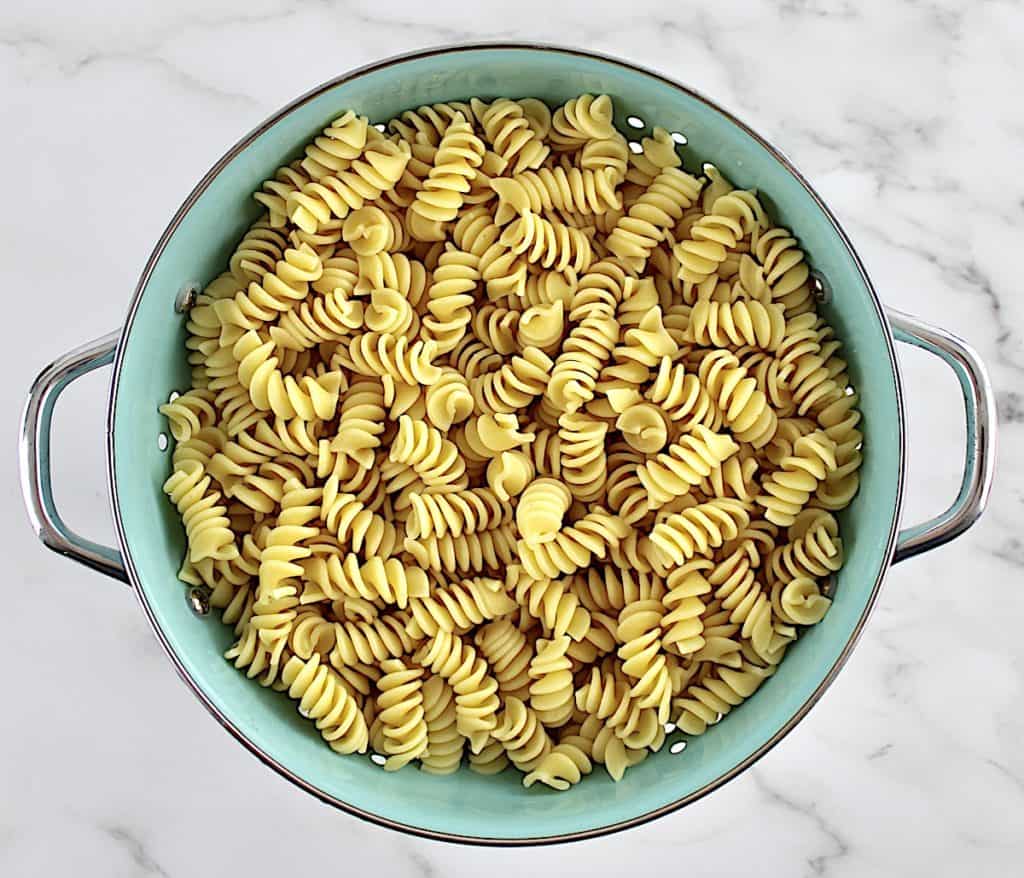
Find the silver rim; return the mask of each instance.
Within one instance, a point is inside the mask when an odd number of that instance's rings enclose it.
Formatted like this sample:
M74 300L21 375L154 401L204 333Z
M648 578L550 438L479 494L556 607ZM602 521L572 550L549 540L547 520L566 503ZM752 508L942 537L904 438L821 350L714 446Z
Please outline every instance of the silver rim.
M107 460L112 509L118 540L132 585L154 631L181 678L218 722L254 755L296 785L330 805L378 825L430 839L471 844L499 846L528 846L584 840L634 827L670 813L705 796L749 768L777 744L802 720L831 684L856 645L873 608L893 554L902 509L905 453L902 381L891 332L884 310L860 259L841 225L814 189L785 154L736 117L705 96L655 71L611 56L549 44L494 41L437 47L399 55L356 69L324 83L289 103L242 138L213 166L184 201L161 236L147 262L132 299L114 361L107 420L108 445ZM899 426L899 478L889 537L882 554L880 570L853 633L821 683L795 713L766 743L737 765L699 789L675 801L641 815L606 826L573 833L516 839L470 836L432 830L406 824L361 809L331 795L298 776L250 740L208 697L190 676L164 634L139 583L139 577L123 528L117 488L114 429L117 395L125 350L144 289L165 247L192 206L224 167L263 133L299 107L328 90L362 76L406 61L481 49L537 50L596 60L650 76L705 104L742 130L781 163L820 208L848 250L871 297L882 330L895 381Z

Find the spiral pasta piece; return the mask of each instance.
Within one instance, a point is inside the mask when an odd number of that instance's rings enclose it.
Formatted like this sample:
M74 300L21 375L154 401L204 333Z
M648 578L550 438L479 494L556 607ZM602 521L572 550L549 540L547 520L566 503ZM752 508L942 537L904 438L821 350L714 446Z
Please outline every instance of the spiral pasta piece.
M288 237L270 226L269 217L262 217L248 229L229 260L229 271L238 284L244 288L251 282L258 282L269 272L273 271L278 261L282 260L288 244Z
M457 729L454 693L441 677L431 676L422 685L424 718L427 728L427 750L421 756L421 770L429 774L444 775L454 773L460 766L464 745L464 739Z
M301 161L301 166L313 180L349 167L352 160L359 156L370 138L379 139L380 135L370 126L367 118L348 111L333 121L305 150L305 156Z
M218 418L218 414L214 404L216 396L211 390L192 388L159 408L160 413L167 417L171 433L175 440L180 443L187 441L196 433L215 424Z
M682 216L684 211L692 205L700 192L701 184L699 180L675 167L664 169L651 183L641 196L630 206L627 214L619 219L606 241L607 249L636 269L642 268L654 247L664 239L665 234Z
M287 688L289 696L299 702L299 712L314 721L323 738L334 751L341 753L365 752L368 746L369 734L366 722L356 702L348 693L341 679L333 669L321 664L319 655L315 654L306 661L294 656L286 662L281 673L282 682Z
M276 417L327 420L333 417L337 407L342 377L340 371L331 371L315 377L307 375L298 380L278 368L279 358L273 355L274 342L262 342L256 332L250 330L240 337L231 351L238 364L238 379L248 391L253 404L262 411L271 411Z
M646 747L652 742L656 734L657 724L656 712L641 707L638 699L631 694L632 684L621 671L621 666L616 667L605 662L599 667L592 667L586 682L575 691L575 702L578 709L601 721L606 728L613 730L618 737L627 740L634 747Z
M397 558L383 559L376 555L363 562L354 552L343 556L335 554L304 564L302 570L315 581L326 596L331 599L344 596L357 597L372 601L378 598L403 608L409 604L410 599L423 598L428 594L429 586L425 572L418 567L406 566Z
M503 772L510 763L503 744L491 736L487 736L479 752L470 751L468 761L470 770L481 775L494 775Z
M571 717L574 705L573 691L572 662L566 655L571 640L566 634L549 640L541 639L537 641L536 652L530 664L529 675L533 681L530 687L530 705L539 720L549 727L558 727L565 724Z
M521 452L505 451L490 460L486 470L487 483L496 496L504 502L510 501L513 497L521 495L534 478L536 471L535 465L529 456Z
M572 742L560 742L540 761L534 770L524 776L523 785L528 788L539 782L554 789L563 791L580 782L583 776L590 773L592 769L592 762L586 750L574 741Z
M516 696L506 696L504 709L499 716L498 724L493 733L494 738L503 744L510 759L517 769L527 773L533 770L551 750L553 745L544 725L536 712Z
M668 417L656 405L637 401L627 406L616 420L615 425L629 445L636 450L645 454L653 454L659 452L668 441Z
M843 562L843 544L836 519L826 511L818 509L806 509L799 513L790 529L790 542L773 550L769 559L769 571L774 581L788 581L799 578L826 577L839 570Z
M713 432L698 424L691 432L669 447L668 452L655 456L639 467L637 473L638 479L647 491L649 508L656 508L686 493L738 450L739 446L728 434Z
M428 731L423 704L423 669L419 667L409 667L400 659L387 659L381 663L380 668L384 672L378 682L377 717L382 727L383 752L387 757L383 767L388 771L393 771L424 755L428 747Z
M488 304L478 308L471 322L472 331L476 339L498 354L505 355L515 352L518 348L516 334L520 318L520 312L500 305Z
M665 595L665 583L660 577L647 571L639 571L626 565L602 564L591 567L572 581L573 590L592 612L602 611L617 616L624 607L639 600L660 599Z
M287 201L292 194L298 191L311 180L298 161L280 168L276 171L273 179L265 181L258 192L254 193L254 199L268 210L268 221L271 227L277 229L285 226L288 219Z
M474 115L470 105L463 102L455 101L422 106L416 109L407 110L388 122L387 128L405 141L411 143L424 142L436 148L448 128L458 115L465 119L472 119Z
M700 300L692 308L690 319L690 334L697 344L723 347L748 345L767 351L777 350L786 332L786 323L782 306L775 304L766 305L755 301L738 301L730 303L705 300Z
M313 233L334 218L345 219L351 211L360 209L368 202L376 200L384 192L390 189L400 180L412 153L407 143L381 139L367 145L360 158L353 161L349 167L308 182L287 194L286 207L288 217L302 232Z
M497 571L510 563L515 556L516 543L514 530L507 526L471 534L465 534L458 538L450 535L420 539L405 538L404 547L421 567L437 572L454 573L479 573L486 570Z
M818 430L807 436L800 437L793 445L793 453L780 461L780 469L768 475L762 482L762 493L756 497L756 502L765 508L765 517L774 524L784 527L792 524L818 486L830 472L836 470L835 443L822 431Z
M496 371L484 374L472 380L469 386L478 410L484 413L512 413L523 409L544 392L553 364L550 358L539 348L529 346Z
M211 306L221 327L220 335L222 344L231 344L241 331L256 329L281 314L290 310L307 298L311 283L321 279L324 265L316 252L305 243L297 248L287 248L281 259L276 262L274 269L263 274L259 282L251 281L246 290L240 290L232 296L218 299ZM232 335L229 328L234 328L236 333Z
M625 175L627 181L645 189L664 169L680 167L682 163L671 135L667 130L661 127L654 127L651 136L641 138L640 151L628 153L628 169Z
M641 402L639 389L650 379L650 369L658 364L663 356L675 357L679 349L675 339L665 326L660 308L655 306L639 320L639 324L625 331L623 342L612 351L612 363L603 370L598 388L605 395L612 410L620 412L630 404Z
M521 431L517 415L510 413L485 413L466 422L456 434L459 449L466 455L467 459L483 462L498 456L504 452L516 449L534 440L532 434Z
M304 660L310 659L314 653L318 653L323 660L334 646L335 638L333 623L323 617L320 612L309 609L298 613L295 618L288 635L288 647L295 655Z
M477 577L434 589L430 594L412 601L410 608L417 631L432 637L439 631L463 634L484 622L512 612L517 606L506 592L502 580L489 577Z
M400 250L405 242L405 231L399 219L395 215L376 206L366 205L350 213L345 219L342 225L342 237L355 253L361 256L371 255L387 250Z
M238 551L226 512L226 507L220 503L221 493L210 489L212 480L204 471L202 464L195 460L181 462L163 485L163 490L176 506L184 524L189 549L188 557L193 564L208 558L226 561L238 556Z
M607 459L604 448L608 427L606 423L581 412L563 414L558 419L561 454L562 477L578 499L585 502L596 499L603 491L607 477Z
M523 350L534 346L549 355L560 350L565 329L564 306L561 301L555 301L549 304L534 305L527 309L517 321L517 331L514 342Z
M685 657L700 650L705 645L703 616L706 606L702 597L712 592L712 586L702 571L712 568L712 562L706 559L694 559L670 571L666 582L667 592L661 600L667 612L661 619L663 647Z
M516 522L521 537L529 544L537 544L553 540L561 527L564 516L568 511L572 501L572 494L563 482L550 478L540 478L530 483L524 491L516 508Z
M641 708L654 708L658 711L658 723L666 723L670 717L671 687L667 658L662 650L661 635L661 624L665 609L661 601L651 599L630 603L620 612L617 636L622 645L618 651L624 673L634 680L630 694L637 699L637 705Z
M752 456L741 456L742 452L712 468L711 473L700 481L697 486L701 493L708 497L734 497L744 502L752 502L756 494L757 485L754 477L758 469L758 461Z
M375 460L375 449L381 446L380 436L384 431L384 391L378 379L366 378L353 381L340 405L339 423L336 436L330 443L331 450L348 456L362 467L370 468Z
M436 342L431 340L411 342L404 336L399 337L386 333L368 331L352 337L348 349L351 369L364 376L389 376L406 384L417 384L428 386L436 382L440 376L440 368L432 362L437 354Z
M511 177L494 178L489 183L498 195L499 207L496 217L499 223L509 220L528 211L538 215L545 211L558 210L578 212L584 214L600 214L621 208L621 199L616 189L618 178L615 168L607 167L598 170L556 167L518 173Z
M731 428L735 440L752 444L756 449L770 442L778 427L778 419L763 392L758 389L756 380L748 376L736 357L725 350L715 350L703 357L698 368L698 374L701 382L719 408L724 424Z
M475 488L443 494L424 494L414 493L410 495L412 514L406 526L406 532L409 537L416 538L451 534L455 537L483 530L491 530L511 520L512 511L488 488Z
M480 278L479 257L457 249L449 245L441 256L433 275L433 281L427 291L429 315L423 323L425 337L435 342L438 355L452 351L464 335L471 319L470 307L474 302L473 293Z
M523 568L531 578L541 580L569 574L589 565L593 557L604 558L629 532L629 526L619 517L598 507L571 525L560 530L552 541L534 546L520 540L518 547Z
M736 248L740 240L758 226L762 211L753 194L735 190L716 199L709 213L697 220L690 229L689 238L680 241L675 245L674 253L680 264L679 277L686 282L700 283L716 272L730 250Z
M388 455L391 461L409 466L421 477L428 486L459 486L465 474L466 464L456 445L443 437L438 430L422 422L415 422L407 416L399 418L399 428Z
M337 491L338 477L332 477L327 480L322 500L321 513L325 527L341 541L351 545L353 551L362 553L367 557L375 555L386 557L393 553L398 537L394 524L373 512L355 494Z
M499 242L516 255L523 254L528 262L538 264L545 268L560 271L571 269L577 272L585 271L592 262L592 250L589 238L581 231L564 224L551 221L527 209L502 232Z
M420 240L438 240L433 236L432 225L453 220L463 203L463 196L470 190L470 183L476 175L476 169L481 165L485 151L484 143L473 133L472 127L461 114L456 114L448 126L439 144L432 168L409 209L411 218L418 217L421 222L411 224L411 232Z
M713 676L708 676L698 684L689 687L684 697L674 700L679 712L675 722L680 731L690 735L704 734L708 726L718 722L735 707L754 694L764 681L775 673L775 665L763 667L744 661L737 669L717 665Z
M613 122L613 107L609 95L594 96L585 94L568 101L553 114L549 137L552 147L556 150L574 149L591 140L600 140L609 138L616 134Z
M329 660L332 666L340 671L345 668L360 665L375 665L389 658L399 658L413 651L418 641L407 633L408 617L404 612L379 616L367 621L335 622L335 644L330 653Z
M467 380L460 372L450 367L442 367L438 380L427 388L425 399L425 412L432 425L442 431L446 430L469 417L473 410L474 402Z
M500 619L488 623L479 629L475 637L475 643L489 664L498 683L499 692L505 697L514 697L524 701L528 699L531 680L529 674L530 662L534 653L525 635L519 628L507 619Z
M810 272L797 241L785 228L772 228L759 236L753 250L764 271L766 282L771 291L772 299L783 306L787 317L797 316L813 308L814 300L809 282Z
M519 174L527 170L540 168L551 149L533 129L522 105L507 99L499 99L488 105L475 99L470 102L489 141L498 155L506 162L508 170L513 174Z
M458 730L469 740L471 751L479 753L497 725L497 715L500 704L497 694L498 687L484 660L478 656L474 648L457 635L440 630L415 653L412 659L448 681L455 693Z
M455 245L479 258L480 277L486 284L488 296L493 299L510 295L521 296L525 293L527 276L527 260L501 241L503 231L494 221L487 209L481 206L468 210L457 221L453 230Z
M556 638L567 635L574 641L579 641L586 635L591 623L590 613L581 604L577 595L568 589L568 583L564 580L545 578L535 578L519 565L510 565L506 576L509 587L514 589L515 602L534 618L540 619Z
M556 360L544 396L562 411L574 412L593 398L597 380L604 365L608 360L619 338L620 328L611 311L586 316L572 330Z
M597 729L593 739L591 756L595 763L602 764L615 782L619 781L630 767L643 761L647 756L649 751L643 748L639 749L629 747L612 732L607 726ZM651 744L651 751L659 750L664 737L664 731L655 720L654 729L661 732Z
M715 589L714 596L719 600L723 611L729 611L729 622L741 625L740 635L749 641L756 654L767 659L785 645L773 623L770 600L756 579L754 569L761 561L755 546L750 540L744 541L715 566L708 576L708 580Z
M350 299L346 291L338 289L310 302L304 302L294 309L282 315L277 323L269 328L270 338L281 348L286 350L303 351L326 342L339 341L351 335L363 326L364 314L363 303Z
M670 516L664 521L656 525L650 536L652 547L661 553L662 558L678 566L697 554L705 554L709 549L716 548L728 540L735 538L741 529L749 523L749 513L742 502L732 499L716 499L695 506Z
M779 617L783 622L796 625L813 625L821 621L831 605L831 599L821 593L820 587L813 579L806 577L797 577L784 584L779 581L773 589L778 595L773 597L772 605L777 609Z

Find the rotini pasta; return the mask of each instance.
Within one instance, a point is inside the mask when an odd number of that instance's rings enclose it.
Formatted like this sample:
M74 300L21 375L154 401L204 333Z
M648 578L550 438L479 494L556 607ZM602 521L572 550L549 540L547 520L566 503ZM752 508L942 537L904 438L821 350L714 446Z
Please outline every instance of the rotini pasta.
M487 577L477 577L432 590L431 594L413 600L410 607L415 628L410 624L410 630L432 637L439 631L463 634L486 621L511 613L517 606L504 589L504 583L498 579Z
M810 265L791 231L773 225L756 192L736 187L711 164L689 174L672 135L661 127L632 144L617 130L610 96L584 94L554 109L533 98L455 101L407 110L380 127L351 111L339 115L254 195L262 211L186 315L184 347L192 384L160 406L175 444L164 489L182 519L186 548L179 579L206 588L235 637L224 658L260 684L289 694L335 752L372 754L390 772L416 763L426 773L519 771L525 784L565 790L600 766L615 780L663 745L672 722L683 735L701 735L771 678L791 642L826 615L845 550L835 513L854 500L865 450L859 403L838 338L818 311Z
M389 771L397 770L415 759L421 758L427 751L429 741L423 701L422 668L410 668L401 659L387 659L380 664L383 674L377 682L379 693L377 697L377 716L382 728L382 748L387 757L383 767Z

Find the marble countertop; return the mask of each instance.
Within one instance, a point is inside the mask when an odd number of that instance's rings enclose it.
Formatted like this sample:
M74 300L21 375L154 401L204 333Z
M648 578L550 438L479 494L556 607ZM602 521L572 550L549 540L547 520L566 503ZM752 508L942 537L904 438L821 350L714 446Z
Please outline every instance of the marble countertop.
M0 19L0 145L5 197L0 244L7 323L1 396L8 419L0 441L5 580L2 656L7 704L0 733L0 875L83 875L316 874L337 867L397 876L621 873L642 862L645 872L703 875L1011 875L1024 858L1024 637L1024 541L1024 302L1018 290L1024 226L1024 105L1020 101L1024 11L1020 3L959 0L778 0L768 3L556 3L521 0L507 11L490 4L202 0L155 3L14 1ZM1003 434L996 487L986 518L955 544L893 568L856 654L825 698L783 743L739 779L682 812L628 833L567 847L501 852L427 842L376 828L325 808L266 769L219 729L176 677L127 590L40 548L30 533L17 490L15 421L28 383L47 359L119 325L136 278L154 242L186 193L227 146L290 98L353 66L411 48L485 37L562 41L640 61L715 97L787 151L843 220L885 301L964 335L987 360L998 395ZM909 414L908 523L938 511L955 493L964 440L955 381L935 359L902 350ZM69 520L97 539L111 541L102 450L104 374L76 383L58 409L54 455L59 502Z

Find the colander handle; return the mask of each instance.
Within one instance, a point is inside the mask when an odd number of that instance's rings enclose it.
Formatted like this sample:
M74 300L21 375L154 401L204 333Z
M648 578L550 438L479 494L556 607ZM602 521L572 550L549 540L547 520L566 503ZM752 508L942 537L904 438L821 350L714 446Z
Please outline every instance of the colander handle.
M41 372L31 387L22 420L20 451L20 466L23 493L32 527L43 544L52 550L121 581L129 582L120 552L82 537L69 528L56 509L52 488L50 457L51 426L54 404L64 389L74 380L113 361L120 331L115 331L64 354Z
M914 317L889 308L887 314L897 341L913 345L937 356L954 370L963 394L966 419L966 458L959 493L950 507L939 515L923 523L901 530L898 536L893 564L947 543L967 530L981 515L988 501L994 473L997 432L997 416L994 392L984 365L975 351L961 339L946 331L920 321Z

